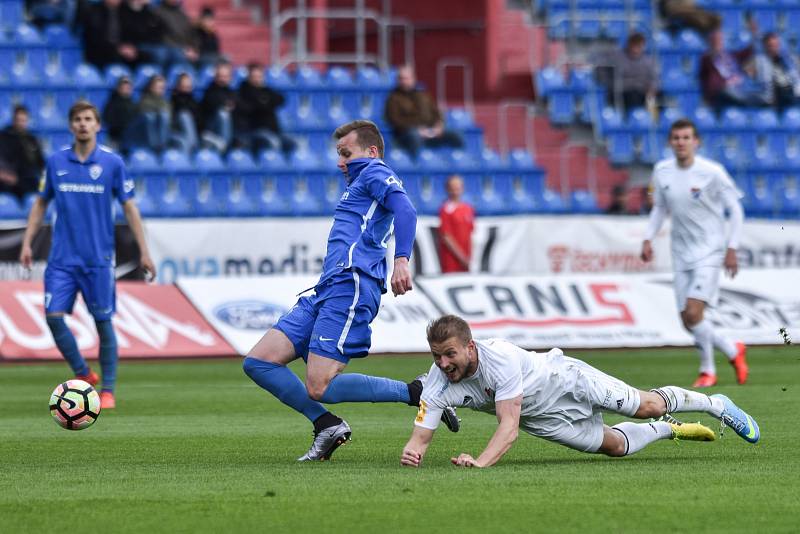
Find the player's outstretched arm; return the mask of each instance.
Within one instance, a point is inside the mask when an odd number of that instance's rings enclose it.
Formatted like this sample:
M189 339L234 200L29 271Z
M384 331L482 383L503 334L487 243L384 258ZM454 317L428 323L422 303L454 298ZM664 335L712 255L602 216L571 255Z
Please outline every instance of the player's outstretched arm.
M145 237L141 216L137 206L133 199L128 199L123 205L125 216L133 233L140 251L140 263L142 267L146 272L148 277L148 281L154 280L156 276L156 268L151 258Z
M411 275L408 261L410 257L415 236L416 222L416 211L405 193L398 190L389 194L386 199L386 207L394 214L395 252L394 269L391 280L392 291L395 296L404 294L413 288Z
M20 255L20 261L25 269L31 269L33 259L32 252L32 241L40 228L47 208L48 202L44 197L37 196L31 208L28 218L26 230L23 239Z
M463 467L488 467L498 462L511 447L517 438L519 430L519 423L522 399L522 395L511 399L496 402L496 412L499 423L498 427L489 442L486 448L477 459L464 452L455 458L451 458L451 462L455 465Z
M434 431L420 426L415 426L411 436L402 453L400 462L402 466L416 467L420 467L424 455L433 437Z

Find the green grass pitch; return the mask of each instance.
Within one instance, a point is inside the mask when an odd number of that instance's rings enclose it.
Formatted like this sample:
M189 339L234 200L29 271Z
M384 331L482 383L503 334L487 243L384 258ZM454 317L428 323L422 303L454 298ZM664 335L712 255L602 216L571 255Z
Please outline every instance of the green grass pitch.
M723 439L711 443L659 442L630 458L614 459L578 453L523 434L498 466L484 470L461 470L450 465L449 458L460 452L479 453L496 427L494 417L462 410L462 431L454 435L440 428L420 470L401 468L398 460L416 411L402 405L344 404L333 408L353 426L353 441L338 450L331 462L298 465L295 461L311 444L311 425L250 382L236 360L124 363L120 365L117 410L103 413L94 427L78 432L65 431L52 422L47 406L51 389L67 376L65 363L0 366L0 531L7 533L62 531L125 532L536 532L797 532L800 527L800 352L794 347L751 349L751 384L736 387L731 369L720 361L720 385L712 390L728 394L758 420L763 435L760 444L749 445L728 428ZM691 382L697 362L692 350L570 352L640 388ZM428 368L430 359L423 357L373 357L353 363L348 370L407 379ZM719 428L709 416L683 417L700 421Z

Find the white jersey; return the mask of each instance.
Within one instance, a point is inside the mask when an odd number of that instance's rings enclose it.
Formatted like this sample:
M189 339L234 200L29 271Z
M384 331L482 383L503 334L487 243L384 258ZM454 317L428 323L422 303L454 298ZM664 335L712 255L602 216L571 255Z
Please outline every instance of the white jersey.
M448 406L469 408L495 415L495 403L522 395L521 421L547 414L565 414L564 397L586 389L584 378L590 378L596 382L600 373L578 360L564 356L560 349L553 349L547 353L529 352L507 341L500 339L475 341L478 352L478 367L475 373L457 383L450 383L445 374L434 364L427 375L415 424L428 429L437 429L443 409ZM609 409L619 396L605 394L605 388L598 403ZM574 406L581 414L575 418L588 417L593 413L595 406L588 402L585 406ZM623 391L624 404L635 401ZM621 402L616 409L624 409ZM569 401L571 408L576 403Z
M695 156L693 166L682 169L674 158L661 161L655 165L653 174L654 204L667 210L672 217L671 245L674 270L679 271L690 270L703 266L722 266L728 242L725 217L725 208L728 202L737 202L741 196L728 173L720 164L700 156Z

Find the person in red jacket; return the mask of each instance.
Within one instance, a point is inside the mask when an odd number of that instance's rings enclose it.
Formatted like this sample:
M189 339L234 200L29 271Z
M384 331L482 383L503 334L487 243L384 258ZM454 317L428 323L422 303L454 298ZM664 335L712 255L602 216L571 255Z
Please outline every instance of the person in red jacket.
M463 179L457 175L451 175L446 182L447 199L440 208L439 253L442 273L468 272L470 262L472 247L471 239L474 226L474 208L469 204L461 200L464 192L464 186Z

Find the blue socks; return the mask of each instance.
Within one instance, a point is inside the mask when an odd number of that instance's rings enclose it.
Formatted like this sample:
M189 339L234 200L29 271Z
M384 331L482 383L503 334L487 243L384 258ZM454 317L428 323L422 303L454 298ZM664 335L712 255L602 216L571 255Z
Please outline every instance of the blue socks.
M89 373L89 367L80 353L74 336L67 326L64 319L63 315L46 315L46 321L59 350L68 363L75 375L85 375Z
M305 385L288 367L258 360L247 356L243 362L243 371L259 386L268 391L285 404L304 415L312 422L328 412L320 403L309 398Z
M408 385L400 381L382 377L378 377L354 373L336 375L330 382L321 399L325 403L356 402L399 402L408 403L410 399Z
M102 391L113 391L115 386L118 358L117 341L111 320L106 320L102 321L95 321L99 338L99 358L102 374Z

